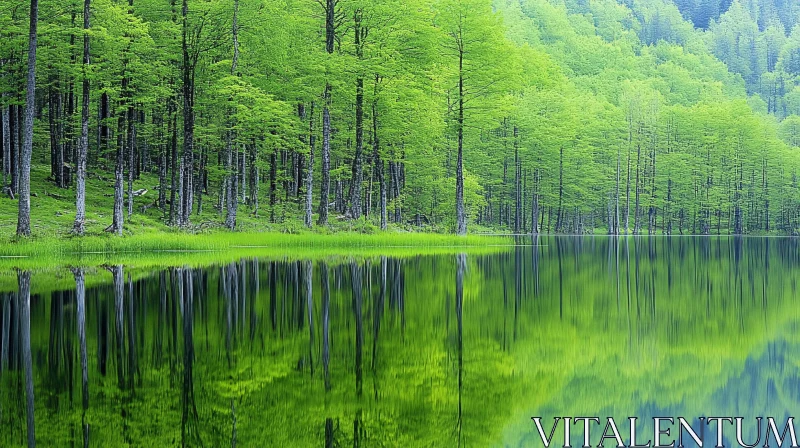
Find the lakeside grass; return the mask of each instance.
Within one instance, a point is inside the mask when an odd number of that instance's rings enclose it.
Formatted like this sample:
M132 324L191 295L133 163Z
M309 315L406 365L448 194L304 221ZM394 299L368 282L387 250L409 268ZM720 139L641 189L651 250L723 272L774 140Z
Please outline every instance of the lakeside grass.
M26 239L14 239L0 246L0 257L61 257L77 254L115 254L166 251L226 251L246 249L318 249L324 251L332 249L397 248L418 248L445 247L462 248L509 245L514 241L506 237L473 235L461 236L443 234L386 232L373 234L345 233L327 234L308 233L298 234L240 232L213 232L197 234L175 232L153 233L125 236L45 237Z

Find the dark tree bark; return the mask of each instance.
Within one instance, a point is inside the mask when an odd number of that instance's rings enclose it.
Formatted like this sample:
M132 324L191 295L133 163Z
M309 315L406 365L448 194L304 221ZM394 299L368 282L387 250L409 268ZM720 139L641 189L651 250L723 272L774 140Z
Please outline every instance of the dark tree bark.
M24 140L20 156L20 177L19 194L17 236L29 236L31 232L30 225L30 175L33 144L33 128L35 112L35 94L37 37L38 15L38 0L30 0L30 15L28 61L26 100L24 126Z

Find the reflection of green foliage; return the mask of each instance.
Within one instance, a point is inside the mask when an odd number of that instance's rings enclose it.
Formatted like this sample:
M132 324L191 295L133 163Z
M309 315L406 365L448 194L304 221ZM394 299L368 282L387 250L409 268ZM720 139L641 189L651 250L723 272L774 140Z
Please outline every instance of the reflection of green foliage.
M461 439L467 446L537 446L531 415L610 415L623 422L627 416L678 415L783 415L800 403L795 386L800 366L792 355L800 351L798 314L793 302L796 240L652 238L615 240L591 238L539 238L535 247L522 247L496 254L468 255L464 288L462 347ZM302 262L259 260L256 291L253 260L236 265L246 270L243 301L224 298L220 267L197 268L194 307L194 389L200 438L207 447L229 445L235 422L238 446L323 446L326 418L334 421L334 438L340 447L354 445L354 419L359 421L362 446L455 446L458 435L459 397L458 326L455 304L456 258L444 254L388 260L384 306L379 306L382 281L381 258L357 259L363 271L363 395L356 396L356 324L349 266L331 262L328 266L330 290L331 391L325 391L322 361L322 288L319 263L314 264L312 291L314 335L310 343ZM162 316L157 277L144 270L135 274L136 343L139 371L134 391L119 387L115 374L115 342L111 336L107 377L98 374L98 331L103 303L111 305L110 329L113 334L113 293L99 277L87 296L91 406L88 415L93 446L178 446L181 442L181 393L184 377L182 318L178 307ZM43 446L80 443L80 374L74 373L59 388L47 381L51 375L67 372L66 363L51 367L47 357L60 318L50 305L61 295L44 293L31 303L36 394L37 437ZM13 446L24 443L24 403L18 371L3 373L0 395L4 431L0 443ZM70 298L65 299L64 332L75 331ZM270 290L270 266L277 267L273 329ZM77 339L63 334L75 357ZM166 309L171 310L174 291L169 291ZM230 351L226 341L231 310Z

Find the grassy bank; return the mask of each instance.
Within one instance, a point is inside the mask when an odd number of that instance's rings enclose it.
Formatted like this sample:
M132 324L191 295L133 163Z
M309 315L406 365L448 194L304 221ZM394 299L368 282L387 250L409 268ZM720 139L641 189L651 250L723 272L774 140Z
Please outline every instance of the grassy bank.
M274 250L283 251L294 250L316 250L323 252L334 250L370 249L379 248L388 249L449 247L462 248L507 245L512 242L507 238L490 236L471 236L461 237L444 234L387 232L372 234L344 233L328 234L306 233L297 234L238 232L214 232L194 234L174 232L151 232L120 237L112 236L93 236L77 237L73 236L47 237L14 240L0 246L0 257L63 257L78 254L112 254L141 253L161 251L226 251Z
M409 227L394 224L386 231L379 231L371 220L347 221L333 216L329 226L307 230L297 218L301 213L298 201L286 201L272 210L263 210L256 216L247 206L240 209L237 232L229 232L222 228L223 216L207 201L203 212L192 216L194 226L186 231L179 231L164 224L164 212L153 206L158 197L156 177L145 175L135 182L134 189L148 189L149 193L135 199L133 216L126 216L124 235L120 238L103 231L111 223L113 180L109 173L90 173L87 180L87 209L86 236L78 237L71 234L74 217L74 191L56 188L48 178L49 166L35 165L32 171L32 237L24 239L15 238L17 201L4 196L0 200L0 257L26 257L56 260L75 259L78 254L87 259L89 255L128 254L161 251L193 251L240 252L246 248L277 255L288 252L321 253L361 251L378 248L395 250L405 248L483 247L509 244L510 240L497 237L472 236L464 237L432 232L443 229L427 228L425 232L412 232ZM9 264L7 258L0 264Z

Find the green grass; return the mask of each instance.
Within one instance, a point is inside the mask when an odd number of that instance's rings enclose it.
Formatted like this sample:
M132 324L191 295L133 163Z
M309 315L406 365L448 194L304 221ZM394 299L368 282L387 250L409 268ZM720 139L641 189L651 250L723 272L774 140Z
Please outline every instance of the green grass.
M204 213L192 216L194 226L182 232L164 224L162 212L154 207L142 212L141 207L157 200L157 178L146 175L136 182L133 189L146 188L149 192L135 201L134 214L126 219L124 235L119 237L103 231L111 222L113 179L108 173L90 173L87 182L87 212L86 235L80 238L71 233L74 216L74 189L58 189L48 178L49 167L38 165L32 170L32 237L15 238L17 202L7 197L0 198L0 269L7 272L17 268L39 270L69 266L98 266L106 264L126 264L140 267L186 265L198 266L233 260L243 256L274 258L334 259L354 255L365 257L387 254L394 256L409 256L421 254L468 252L496 252L514 242L506 237L471 235L462 238L451 234L414 232L396 225L382 232L370 221L365 219L356 222L333 218L330 226L309 230L298 220L301 206L293 201L281 206L275 211L276 224L268 221L269 210L262 210L261 216L254 216L248 207L240 207L238 232L229 232L222 228L223 217L213 207L214 198L207 198Z

